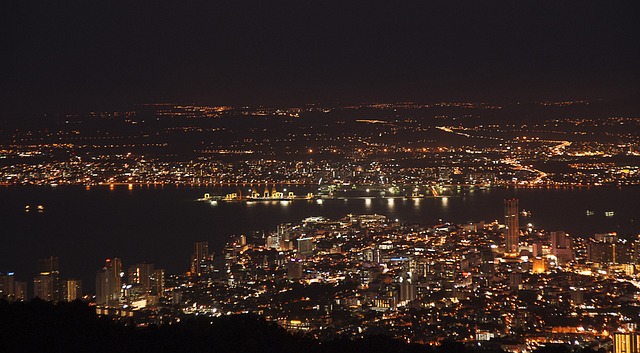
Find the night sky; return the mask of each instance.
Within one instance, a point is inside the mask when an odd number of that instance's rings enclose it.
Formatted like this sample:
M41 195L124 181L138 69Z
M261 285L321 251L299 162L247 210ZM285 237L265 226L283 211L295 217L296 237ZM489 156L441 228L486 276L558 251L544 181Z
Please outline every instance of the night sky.
M27 1L13 0L0 5L1 58L0 97L3 112L117 108L135 103L170 102L213 104L278 104L368 102L374 101L503 100L626 98L637 96L640 89L640 24L637 1L436 1L368 1L253 1Z

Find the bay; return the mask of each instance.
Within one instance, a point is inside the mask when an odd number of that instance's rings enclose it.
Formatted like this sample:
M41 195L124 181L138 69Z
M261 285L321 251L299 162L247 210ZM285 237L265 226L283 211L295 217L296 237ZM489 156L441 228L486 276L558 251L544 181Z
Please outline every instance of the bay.
M279 223L298 222L309 216L341 218L348 214L383 214L407 223L435 224L440 222L503 221L503 199L515 197L520 200L520 208L531 212L532 216L521 219L521 224L529 222L546 230L564 230L572 235L585 237L597 233L614 231L628 238L640 234L640 188L589 188L532 189L500 188L450 191L450 197L417 199L334 199L321 202L301 200L291 202L220 202L216 205L194 201L206 192L220 194L230 190L206 187L136 186L130 188L126 186L98 186L87 189L81 186L40 187L28 186L0 188L0 272L15 272L18 280L31 282L37 271L37 259L53 255L59 257L62 277L82 279L88 292L93 289L95 273L103 265L106 258L121 257L125 267L140 262L152 263L170 273L180 273L188 270L194 241L207 240L212 250L220 250L232 235L274 230ZM297 194L307 194L308 188L289 186ZM37 212L37 204L44 207L43 212ZM610 211L615 212L611 218L604 214Z

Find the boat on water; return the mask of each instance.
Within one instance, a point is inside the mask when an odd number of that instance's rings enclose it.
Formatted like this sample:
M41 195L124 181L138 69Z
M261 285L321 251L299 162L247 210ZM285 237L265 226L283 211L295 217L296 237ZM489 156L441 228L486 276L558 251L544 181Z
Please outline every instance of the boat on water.
M36 211L42 213L45 209L43 205L40 204L35 207ZM25 208L25 212L30 212L32 209L33 208L29 205L26 205Z

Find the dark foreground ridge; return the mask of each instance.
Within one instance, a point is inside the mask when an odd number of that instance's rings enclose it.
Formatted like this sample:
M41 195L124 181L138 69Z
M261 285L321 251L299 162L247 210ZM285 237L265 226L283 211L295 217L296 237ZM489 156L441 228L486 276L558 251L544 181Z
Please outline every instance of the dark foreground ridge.
M471 349L458 342L446 342L436 347L408 343L382 335L374 335L354 340L347 338L324 342L289 333L276 324L252 315L235 315L216 318L194 318L178 324L144 328L129 326L106 317L97 316L92 307L80 301L54 304L38 300L25 303L8 303L0 300L0 352L206 352L245 353L256 352L267 353L308 352L315 353L366 352L370 353L385 352L404 353L425 352L430 353L471 352L498 353L501 349ZM572 352L568 347L545 347L544 352ZM584 353L595 351L583 349Z

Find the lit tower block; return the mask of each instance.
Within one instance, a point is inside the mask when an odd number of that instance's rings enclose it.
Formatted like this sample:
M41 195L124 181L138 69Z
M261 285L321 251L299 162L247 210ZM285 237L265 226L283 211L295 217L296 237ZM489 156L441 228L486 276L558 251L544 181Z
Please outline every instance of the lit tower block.
M505 252L511 254L517 254L519 245L519 228L518 199L505 199L504 203L505 225Z

